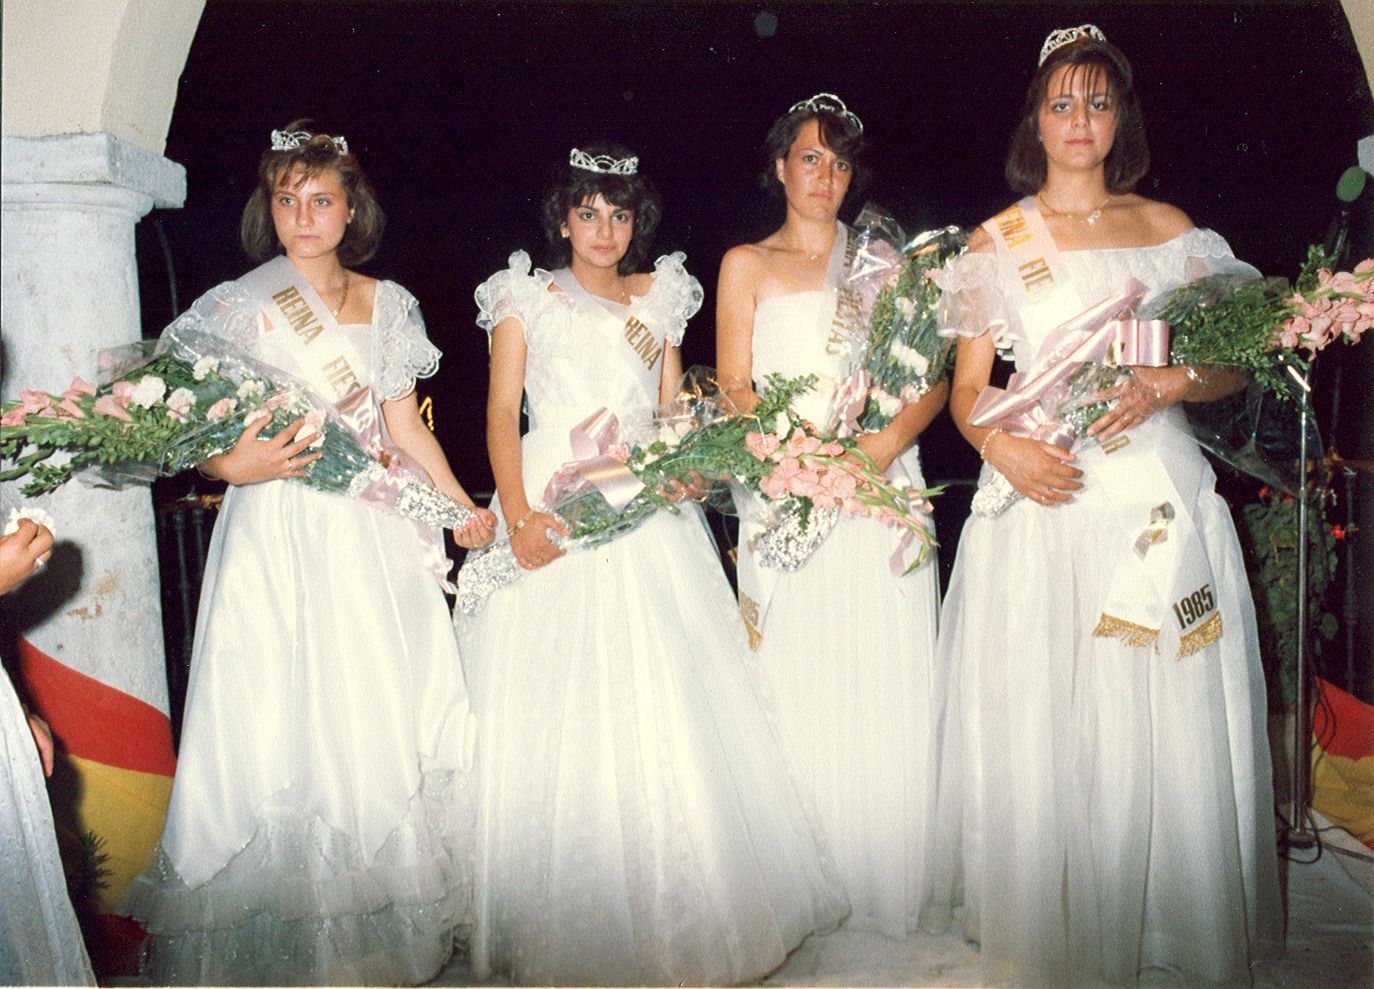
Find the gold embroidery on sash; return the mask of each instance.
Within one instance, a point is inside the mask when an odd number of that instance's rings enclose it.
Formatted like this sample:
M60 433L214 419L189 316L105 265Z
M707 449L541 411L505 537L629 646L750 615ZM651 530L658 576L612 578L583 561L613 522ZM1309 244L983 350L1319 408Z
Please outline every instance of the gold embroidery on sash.
M759 617L759 604L743 593L739 594L741 616L745 624L748 635L751 650L756 650L762 640L762 634L757 625Z
M625 323L624 337L641 360L645 363L646 367L652 369L657 363L663 352L663 348L650 329L641 320L634 316L630 316Z
M994 218L994 222L1006 243L1008 250L1013 249L1031 239L1033 235L1030 231L1022 209L1019 204L1014 204Z
M827 356L847 356L854 345L854 327L858 326L860 313L860 302L857 295L849 285L847 278L842 277L842 284L838 287L835 310L825 348ZM858 240L851 229L845 228L846 241L845 245L842 272L851 272L858 248Z
M1054 278L1047 261L1042 257L1038 257L1017 266L1017 270L1027 294L1033 294L1040 289L1052 285Z
M1141 647L1157 645L1158 629L1153 629L1103 613L1100 617L1099 622L1091 634L1095 637L1114 638L1121 640L1126 646Z
M1182 636L1180 642L1180 649L1177 660L1194 654L1221 638L1223 632L1221 615L1219 611L1214 611L1210 617L1195 629Z
M304 339L308 346L324 329L318 317L313 311L308 303L295 286L290 286L272 295L272 296L284 318L288 321L296 334Z
M350 394L361 386L346 358L341 355L323 365L322 369L337 397L341 398Z

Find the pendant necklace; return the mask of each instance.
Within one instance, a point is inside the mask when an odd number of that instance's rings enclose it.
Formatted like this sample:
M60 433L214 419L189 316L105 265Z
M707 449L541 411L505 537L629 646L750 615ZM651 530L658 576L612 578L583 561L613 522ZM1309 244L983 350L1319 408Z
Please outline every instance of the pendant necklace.
M331 316L337 317L344 307L347 301L350 284L350 278L348 270L344 268L344 278L342 294L337 307L331 309Z
M1112 198L1111 192L1095 209L1086 214L1076 214L1055 208L1045 200L1041 194L1037 193L1035 197L1040 204L1055 215L1061 215L1089 226L1094 225L1101 216L1104 208L1108 205Z

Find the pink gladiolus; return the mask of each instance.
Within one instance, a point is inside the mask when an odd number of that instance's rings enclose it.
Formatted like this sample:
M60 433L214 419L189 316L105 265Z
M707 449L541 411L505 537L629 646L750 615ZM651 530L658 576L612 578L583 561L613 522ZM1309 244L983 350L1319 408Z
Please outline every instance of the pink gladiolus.
M99 414L128 422L132 421L132 417L126 412L124 407L114 395L106 395L98 397L93 405L93 411Z
M68 416L77 419L85 419L85 414L75 402L70 398L63 398L57 407Z
M130 382L126 380L116 381L112 386L112 394L119 401L121 405L127 407L132 397L135 386Z
M766 460L768 456L780 447L781 441L775 434L756 431L751 431L746 434L745 443L750 454L760 461Z
M237 400L230 398L221 398L211 405L206 412L206 421L219 421L233 414L237 406Z
M8 427L22 425L28 414L22 405L18 405L9 411L0 416L0 426Z
M839 456L843 454L844 448L841 444L835 441L830 441L819 448L817 452L827 456Z
M45 392L30 390L25 390L20 392L20 403L27 413L41 413L52 408L52 396Z
M95 386L86 381L79 376L73 378L73 380L66 392L64 392L63 397L69 399L73 399L83 395L88 396L93 396L97 393Z
M799 430L793 433L788 441L787 450L793 456L815 452L821 447L821 441L816 437Z

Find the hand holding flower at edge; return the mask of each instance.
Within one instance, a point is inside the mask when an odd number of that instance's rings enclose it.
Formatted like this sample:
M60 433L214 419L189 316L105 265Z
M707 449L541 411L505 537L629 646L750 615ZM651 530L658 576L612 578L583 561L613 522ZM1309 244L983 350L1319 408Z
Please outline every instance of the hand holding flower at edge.
M49 558L55 537L50 529L27 518L18 518L14 532L0 537L0 594L8 593L30 576Z
M55 747L51 728L45 720L36 714L27 712L27 721L39 755L44 777L51 777L54 769Z
M206 459L199 467L202 473L234 485L247 485L272 480L305 476L305 468L323 456L321 451L306 452L320 436L320 432L311 432L302 437L300 433L307 423L304 417L295 420L271 438L261 439L259 434L273 420L265 413L247 425L230 451Z

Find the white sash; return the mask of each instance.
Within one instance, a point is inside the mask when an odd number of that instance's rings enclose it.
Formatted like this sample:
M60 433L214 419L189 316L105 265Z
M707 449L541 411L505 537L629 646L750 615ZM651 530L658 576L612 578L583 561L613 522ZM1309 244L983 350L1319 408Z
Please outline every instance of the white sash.
M633 379L647 385L650 392L646 404L658 405L658 385L661 375L662 356L665 349L666 330L650 326L632 310L623 318L614 313L598 298L581 285L570 269L565 268L552 272L553 281L576 305L586 318L593 321L604 335L612 339L607 348L631 370Z
M1142 426L1114 436L1092 456L1091 481L1102 486L1125 520L1110 586L1106 588L1094 636L1117 638L1132 646L1151 646L1182 659L1221 637L1222 628L1213 573L1191 511L1200 486L1202 460L1194 450L1170 450L1173 443L1193 443L1160 414ZM1028 335L1042 335L1085 309L1034 199L1027 197L983 224L1017 276L1010 293Z
M239 278L239 282L255 296L267 321L266 337L274 351L289 358L292 365L281 368L303 379L324 397L338 402L362 387L354 368L365 366L354 346L303 274L284 256L279 256Z

